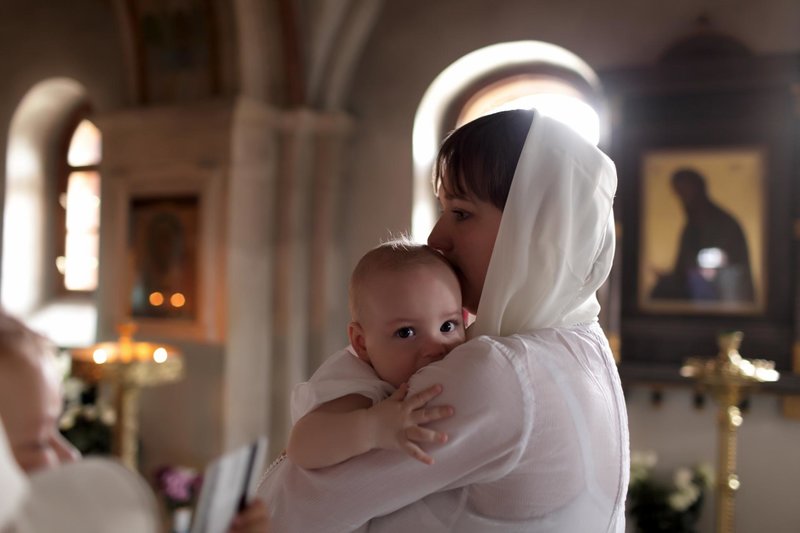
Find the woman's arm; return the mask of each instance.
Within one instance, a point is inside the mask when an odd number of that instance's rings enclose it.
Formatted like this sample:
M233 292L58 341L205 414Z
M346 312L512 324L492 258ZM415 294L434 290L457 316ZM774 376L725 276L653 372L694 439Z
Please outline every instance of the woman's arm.
M419 424L425 424L452 415L452 408L443 406L427 408L427 403L441 393L441 387L435 386L406 399L407 386L403 385L388 398L374 405L370 399L357 394L352 394L324 403L298 420L292 429L287 447L287 457L301 468L316 469L331 466L376 448L404 450L413 457L427 464L432 464L434 460L417 445L423 442L446 442L447 435L423 427Z
M321 470L304 470L285 460L267 475L259 490L272 514L272 525L275 532L309 531L339 533L356 530L372 518L388 514L434 493L500 478L512 470L527 442L532 414L528 386L523 387L520 376L525 373L509 354L508 346L482 337L456 348L443 360L426 367L411 379L410 391L419 391L440 383L444 389L436 402L455 406L455 415L432 424L433 429L449 434L447 446L435 444L429 448L436 458L436 464L428 466L394 451L374 450L332 467Z

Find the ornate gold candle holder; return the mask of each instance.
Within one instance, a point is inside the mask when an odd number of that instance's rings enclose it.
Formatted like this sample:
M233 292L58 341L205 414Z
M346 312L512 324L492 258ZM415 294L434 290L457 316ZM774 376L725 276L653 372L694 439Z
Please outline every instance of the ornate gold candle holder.
M737 430L743 420L739 406L745 394L762 382L773 382L779 380L779 374L774 368L774 362L759 359L753 360L744 359L738 352L743 336L741 332L736 331L719 335L718 342L720 350L717 358L688 358L681 370L681 375L695 379L714 396L719 405L718 424L719 435L717 476L716 519L718 533L732 533L734 529L734 496L740 485L736 470L736 458Z
M72 350L72 371L74 375L91 383L110 383L114 389L114 403L117 419L113 435L113 451L130 469L137 470L139 423L138 411L140 388L154 386L179 380L183 377L184 367L180 352L174 347L168 345L145 342L134 342L132 336L136 328L135 324L126 324L118 327L120 335L118 342L102 342L86 348Z

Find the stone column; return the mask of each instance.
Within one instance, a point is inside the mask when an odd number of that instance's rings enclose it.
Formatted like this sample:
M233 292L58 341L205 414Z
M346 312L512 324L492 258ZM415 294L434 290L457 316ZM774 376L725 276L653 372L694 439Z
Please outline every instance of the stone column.
M343 212L339 185L341 155L350 130L350 120L342 114L325 114L306 109L267 112L265 106L250 102L240 104L242 121L234 127L234 152L231 176L229 279L228 393L226 447L232 447L265 432L270 437L270 455L274 456L284 447L290 426L289 399L293 385L306 379L330 351L344 345L344 318L339 311L345 308L346 278L340 271L340 219ZM261 118L247 109L254 106L263 108Z
M345 308L346 276L341 276L340 259L340 218L346 207L340 200L340 159L350 128L350 120L342 114L319 113L306 109L286 111L281 117L279 128L279 173L276 192L277 198L275 236L276 253L274 266L273 333L272 417L270 425L271 451L273 455L285 444L290 426L289 399L293 385L306 379L333 349L344 347L344 331L337 335L341 322L338 310Z
M274 213L277 165L277 145L274 130L277 113L261 101L242 97L238 100L233 117L229 190L227 254L227 331L224 394L224 433L223 446L226 450L242 444L261 434L268 434L272 368L272 281L274 249L272 236Z

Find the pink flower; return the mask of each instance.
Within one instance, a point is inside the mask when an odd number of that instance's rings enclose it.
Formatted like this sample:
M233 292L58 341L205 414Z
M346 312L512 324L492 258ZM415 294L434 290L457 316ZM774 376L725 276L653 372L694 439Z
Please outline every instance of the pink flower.
M176 506L184 505L190 503L193 497L198 492L200 476L194 469L183 467L165 466L157 470L156 475L156 484L159 490L164 496L169 504Z

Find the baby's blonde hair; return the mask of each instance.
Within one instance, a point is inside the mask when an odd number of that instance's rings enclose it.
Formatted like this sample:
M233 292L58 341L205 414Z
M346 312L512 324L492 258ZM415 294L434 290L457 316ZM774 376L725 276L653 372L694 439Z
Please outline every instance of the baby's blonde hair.
M426 245L413 242L404 235L384 242L367 252L358 262L351 275L349 287L349 307L352 321L358 321L360 308L362 304L361 290L365 283L376 274L387 272L400 272L414 266L442 264L452 272L452 267L442 255Z

